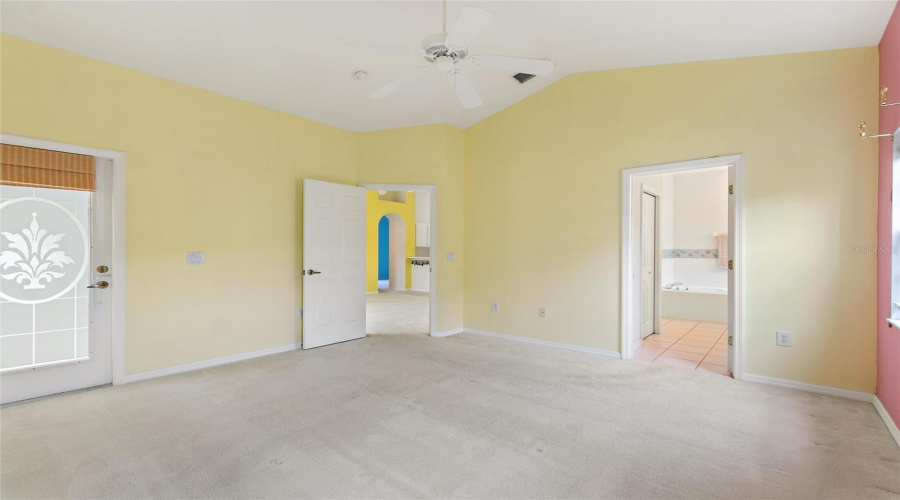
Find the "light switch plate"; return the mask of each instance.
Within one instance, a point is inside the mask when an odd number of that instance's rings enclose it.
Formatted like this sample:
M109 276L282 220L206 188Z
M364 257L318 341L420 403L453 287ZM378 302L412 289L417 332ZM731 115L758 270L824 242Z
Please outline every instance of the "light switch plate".
M497 302L493 302L492 305L492 311L495 312L499 312L500 310L500 304Z
M455 256L453 252L449 252L448 254L447 252L447 261L451 261L450 262L454 261Z
M199 265L205 263L205 257L204 252L187 252L187 265Z
M776 331L776 342L778 346L784 346L791 347L791 332Z

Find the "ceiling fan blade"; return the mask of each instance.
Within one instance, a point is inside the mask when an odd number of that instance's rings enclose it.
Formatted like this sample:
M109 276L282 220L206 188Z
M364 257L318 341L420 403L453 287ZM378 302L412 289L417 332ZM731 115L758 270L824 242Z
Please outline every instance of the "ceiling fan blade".
M424 55L424 50L394 44L385 42L363 40L349 37L343 37L338 40L339 45L348 47L359 48L408 55Z
M468 46L470 42L476 38L479 33L490 23L494 16L489 12L483 9L471 6L464 6L449 32L445 40L445 45L459 48Z
M490 55L473 55L468 58L473 65L477 67L521 73L526 73L541 76L549 75L555 68L555 62L548 60L524 58L506 56Z
M466 74L458 70L449 73L449 80L464 108L469 109L480 107L483 103L478 93L468 78Z
M424 74L430 67L419 67L405 74L399 78L379 88L371 93L370 97L378 99L383 99L397 90L402 86L410 81L414 80Z

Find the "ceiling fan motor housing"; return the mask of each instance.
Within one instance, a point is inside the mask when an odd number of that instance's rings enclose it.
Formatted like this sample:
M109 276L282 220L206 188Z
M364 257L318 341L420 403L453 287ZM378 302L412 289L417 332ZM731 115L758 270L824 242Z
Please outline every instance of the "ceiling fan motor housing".
M456 61L464 59L467 51L463 48L452 48L447 46L444 42L448 33L440 33L436 33L425 38L422 44L425 59L430 62L434 62L441 57L448 57Z

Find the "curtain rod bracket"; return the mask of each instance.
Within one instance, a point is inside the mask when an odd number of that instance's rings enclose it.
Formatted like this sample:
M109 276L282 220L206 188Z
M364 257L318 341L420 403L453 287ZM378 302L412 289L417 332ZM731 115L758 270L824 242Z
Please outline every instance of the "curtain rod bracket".
M866 122L859 123L858 129L859 133L859 137L863 139L872 139L886 137L890 137L893 142L893 134L888 134L868 135L866 132Z
M883 107L896 106L900 105L900 102L890 103L887 102L887 97L888 87L884 86L881 91L881 95L880 106Z

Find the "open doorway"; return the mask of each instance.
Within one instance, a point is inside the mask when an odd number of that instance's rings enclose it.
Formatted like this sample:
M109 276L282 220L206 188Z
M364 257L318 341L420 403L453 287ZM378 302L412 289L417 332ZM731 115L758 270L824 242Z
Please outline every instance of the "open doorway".
M739 377L740 363L739 335L740 330L739 287L740 198L742 155L632 169L623 172L624 215L623 222L623 359L634 359Z
M363 185L366 190L367 217L366 302L366 334L431 334L433 322L433 257L434 191L433 186Z

